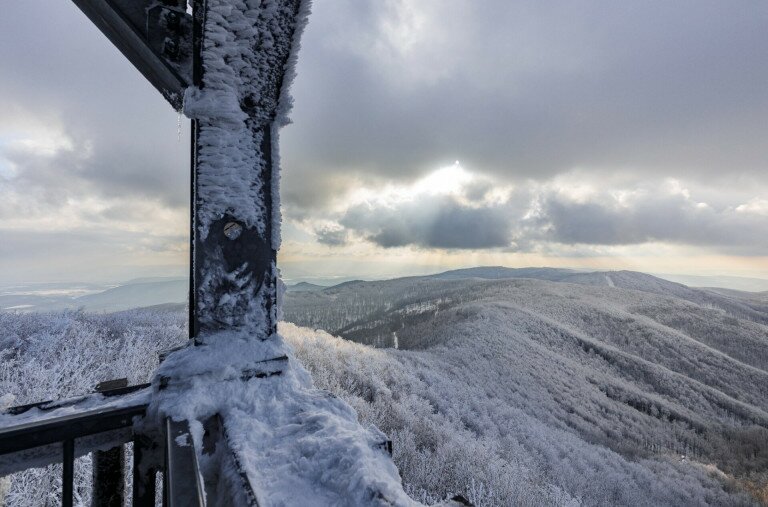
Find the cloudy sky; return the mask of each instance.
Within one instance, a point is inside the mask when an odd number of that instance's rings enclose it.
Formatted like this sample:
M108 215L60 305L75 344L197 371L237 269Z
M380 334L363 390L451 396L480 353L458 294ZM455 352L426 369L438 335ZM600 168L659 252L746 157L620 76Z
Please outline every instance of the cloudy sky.
M282 134L284 242L279 261L288 278L357 276L384 277L475 265L546 266L639 270L660 273L725 274L768 278L768 3L761 0L739 2L688 0L542 2L535 0L316 0L298 64L293 121ZM78 280L119 280L137 276L185 273L187 256L189 131L187 125L73 5L66 1L30 0L5 5L0 29L0 281Z

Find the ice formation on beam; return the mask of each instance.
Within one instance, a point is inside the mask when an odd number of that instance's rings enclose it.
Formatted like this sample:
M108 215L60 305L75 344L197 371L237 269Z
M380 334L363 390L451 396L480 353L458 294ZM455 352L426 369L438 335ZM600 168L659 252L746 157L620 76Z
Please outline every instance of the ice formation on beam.
M260 171L270 159L271 144L264 146L265 135L276 141L277 128L283 124L291 103L287 90L295 71L276 64L283 62L291 66L295 65L298 41L309 12L309 2L298 0L207 0L202 57L204 73L202 88L189 88L185 97L184 111L187 116L201 121L199 144L198 218L197 231L205 240L213 223L227 213L263 234L272 218L267 216L268 203L264 202Z
M305 0L206 0L201 52L201 75L196 86L185 92L184 113L195 120L194 277L194 336L200 332L237 327L249 329L253 336L264 339L276 331L276 277L275 260L280 238L278 129L286 123L291 101L287 90L293 77L300 35L309 14L309 2Z
M193 443L207 484L214 482L218 485L217 494L239 499L243 493L243 473L251 485L259 506L286 505L348 505L352 506L381 505L419 506L404 493L398 472L386 450L387 437L374 427L364 428L358 422L356 413L349 405L329 393L314 388L309 374L293 357L293 353L280 337L268 340L253 340L237 332L222 332L209 336L205 346L190 347L170 355L163 364L155 381L155 391L149 411L149 418L169 416L189 420ZM204 440L204 423L218 415L223 423L224 446L206 452L211 446ZM239 465L234 467L234 456ZM249 504L242 500L238 504Z

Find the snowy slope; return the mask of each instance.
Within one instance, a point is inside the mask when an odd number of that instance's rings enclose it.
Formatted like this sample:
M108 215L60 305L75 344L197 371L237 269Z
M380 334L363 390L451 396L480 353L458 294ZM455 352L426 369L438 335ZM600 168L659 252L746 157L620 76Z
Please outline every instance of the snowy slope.
M607 272L579 273L562 278L562 282L591 285L617 287L679 298L701 305L708 305L721 308L732 314L768 324L768 307L764 305L754 305L750 297L734 294L728 294L711 289L701 288L692 288L682 284L665 280L643 273L628 271L611 271Z
M401 350L371 348L284 323L280 330L312 376L315 386L331 390L353 406L364 423L373 423L394 441L394 457L406 489L416 499L429 504L460 492L480 505L752 505L740 492L749 484L765 486L768 347L767 326L713 307L670 296L621 288L526 279L496 280L435 280L423 279L366 282L287 296L287 310L298 302L293 297L300 294L308 315L318 321L352 322L360 338L397 335ZM145 381L157 359L155 352L183 339L184 312L133 311L122 314L1 314L4 356L0 388L17 396L15 404L87 392L97 381L129 375L132 382ZM289 388L353 429L346 408L327 404L296 365L285 385L261 378L261 391L244 393L243 401L270 405ZM267 423L293 429L291 421L306 417L287 405L284 411L243 418L238 425L258 429ZM24 505L39 505L40 496L30 494L30 471L13 484L14 498L30 498ZM323 426L305 425L292 435L306 451L320 441L311 432ZM39 477L38 494L54 491L59 473L54 469ZM261 447L246 460L255 472L268 457ZM304 485L313 483L312 467L295 478ZM373 448L357 446L376 460L386 459ZM284 458L299 448L276 443ZM363 442L367 432L356 429L350 442ZM213 385L212 410L220 403Z
M407 403L427 404L426 420L436 413L486 452L486 459L517 468L522 477L535 477L543 470L554 489L592 505L722 505L740 503L718 479L709 479L707 470L720 470L743 486L750 481L768 483L768 331L765 303L729 294L699 291L634 272L604 273L567 275L570 283L528 279L441 279L419 278L364 283L312 293L290 294L286 299L284 317L314 328L328 328L355 341L390 347L396 342L401 350L374 350L340 341L322 333L294 330L292 341L320 385L334 387L386 432L401 431L404 425L391 416L405 394L418 398ZM490 478L488 470L473 478ZM427 422L409 422L411 429Z

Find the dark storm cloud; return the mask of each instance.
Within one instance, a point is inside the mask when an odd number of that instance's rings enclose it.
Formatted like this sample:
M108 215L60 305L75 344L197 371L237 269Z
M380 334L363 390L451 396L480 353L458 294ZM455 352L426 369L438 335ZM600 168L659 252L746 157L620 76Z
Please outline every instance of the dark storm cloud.
M544 179L574 167L613 172L626 171L683 178L731 178L736 174L762 175L768 155L763 126L768 112L768 3L751 1L737 7L724 1L572 2L447 1L429 12L439 14L416 28L417 41L401 55L387 45L387 33L381 20L398 20L394 13L407 2L342 0L317 6L304 39L296 90L295 124L284 131L284 160L288 187L299 186L304 175L340 170L404 179L458 159L467 167L495 173L498 177L530 177ZM450 36L430 38L429 34L444 25ZM407 26L408 16L398 21Z
M420 248L457 249L503 249L507 251L540 251L548 244L572 245L621 246L655 242L702 246L722 252L746 255L763 255L768 247L768 202L761 203L758 209L747 209L739 203L719 208L695 201L685 192L671 192L663 185L648 187L629 198L619 199L612 190L592 195L588 202L577 201L554 189L519 189L502 202L469 206L450 196L436 197L421 196L413 200L399 203L358 204L348 209L338 220L338 227L326 227L318 231L319 242L332 246L340 246L346 242L336 240L354 234L384 248L411 246Z
M578 3L498 0L425 2L339 0L317 3L304 38L295 87L295 124L283 131L284 202L299 213L310 213L351 187L340 175L367 174L382 178L408 179L458 159L466 166L508 178L547 178L574 167L680 177L733 179L745 174L762 179L768 154L763 125L768 113L768 4L752 1L737 8L727 2L688 0L633 3L598 0ZM71 2L9 2L0 21L0 108L13 103L22 114L58 121L75 141L93 146L92 161L76 175L106 194L145 192L177 207L187 201L186 130L181 143L177 142L176 117L162 98ZM410 31L399 41L396 30L411 26ZM66 164L59 171L65 180Z
M347 244L348 240L348 235L346 230L342 228L320 227L316 232L317 240L319 243L329 246L341 246Z
M540 219L547 228L546 238L555 242L567 244L628 245L652 242L663 242L714 247L720 250L745 254L764 255L768 246L768 208L765 214L741 211L733 207L718 210L708 205L695 203L688 198L679 195L646 195L627 205L620 205L614 201L579 203L549 196Z
M340 225L365 237L370 241L385 248L413 245L426 248L463 249L477 249L509 246L511 239L510 218L501 207L483 207L475 208L462 205L450 197L442 198L421 199L417 202L408 202L396 207L370 206L363 204L350 208L339 222Z

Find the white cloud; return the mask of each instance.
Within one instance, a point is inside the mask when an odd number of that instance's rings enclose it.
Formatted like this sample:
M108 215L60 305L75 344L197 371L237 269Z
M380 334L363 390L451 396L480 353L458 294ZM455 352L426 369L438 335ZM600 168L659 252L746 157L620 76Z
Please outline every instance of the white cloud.
M557 253L558 249L565 255L605 255L606 249L621 246L663 243L696 246L723 252L756 255L768 249L768 225L762 216L766 201L755 198L747 205L730 205L716 208L698 200L692 191L679 180L645 181L619 187L600 185L599 181L586 179L581 172L555 178L547 182L522 182L515 186L506 185L491 178L471 173L457 164L434 172L406 186L386 185L383 192L377 188L361 188L351 194L358 197L349 201L345 207L304 222L314 230L320 243L336 247L346 246L350 241L364 241L381 248L411 247L441 250L470 249ZM484 189L474 201L466 198L478 181L505 190L496 194ZM733 194L736 204L742 196Z
M756 197L744 204L741 204L735 208L737 212L742 213L749 213L764 216L768 216L768 199Z

